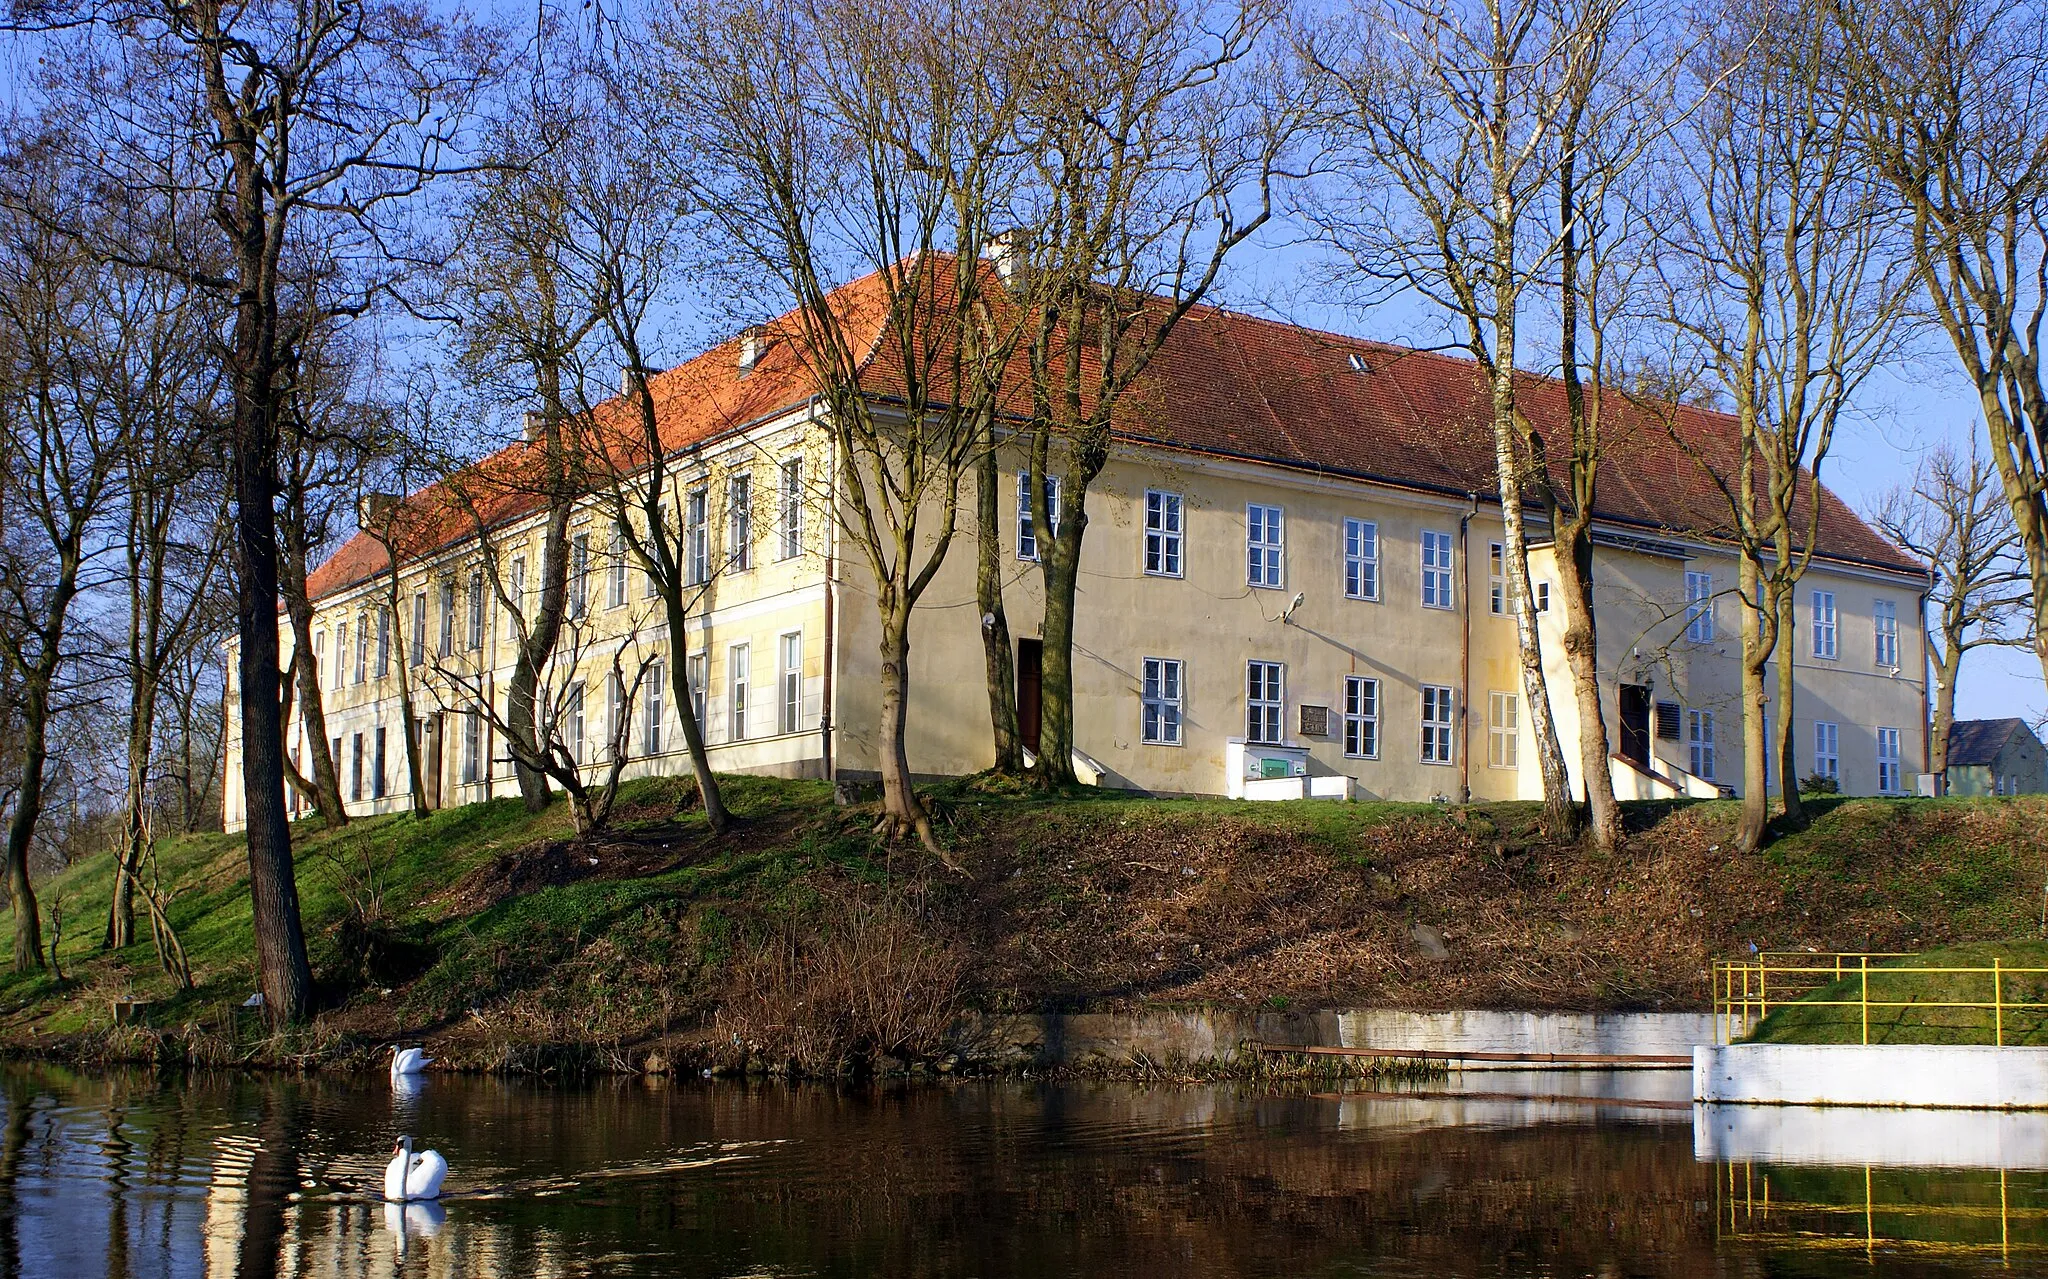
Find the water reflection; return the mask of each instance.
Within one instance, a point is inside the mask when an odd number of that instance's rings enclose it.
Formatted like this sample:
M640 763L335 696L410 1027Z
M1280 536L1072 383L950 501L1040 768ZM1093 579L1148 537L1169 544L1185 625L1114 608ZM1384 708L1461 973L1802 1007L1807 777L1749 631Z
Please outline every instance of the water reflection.
M1767 1128L1736 1114L1695 1119L1678 1075L1484 1074L1399 1094L971 1082L855 1091L609 1081L582 1088L441 1077L399 1098L384 1079L86 1076L45 1067L0 1070L0 1275L356 1279L360 1276L865 1275L1746 1275L1869 1273L1965 1274L2038 1265L2048 1250L2048 1175L2020 1162L2000 1171L1799 1167L1794 1141L1832 1141L1825 1129ZM381 1169L401 1129L450 1158L445 1204L382 1204Z

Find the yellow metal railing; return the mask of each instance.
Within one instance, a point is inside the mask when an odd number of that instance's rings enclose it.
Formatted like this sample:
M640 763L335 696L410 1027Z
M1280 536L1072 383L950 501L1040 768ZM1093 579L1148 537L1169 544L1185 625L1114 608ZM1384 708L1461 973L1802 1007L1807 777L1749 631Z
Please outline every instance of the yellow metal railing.
M1872 1010L1882 1019L1898 1010L1934 1011L1944 1009L1989 1011L1991 1044L2005 1046L2009 1013L2048 1014L2048 999L2026 997L2036 992L2048 993L2048 968L2010 966L1995 957L1988 966L1892 966L1892 961L1910 957L1894 952L1764 952L1748 959L1715 961L1711 972L1716 1041L1732 1043L1775 1009L1796 1003L1809 1008L1857 1009L1861 1043L1870 1044ZM1948 986L1981 993L1982 997L1943 997ZM1847 985L1835 998L1816 997L1830 986ZM1881 988L1873 995L1873 977Z

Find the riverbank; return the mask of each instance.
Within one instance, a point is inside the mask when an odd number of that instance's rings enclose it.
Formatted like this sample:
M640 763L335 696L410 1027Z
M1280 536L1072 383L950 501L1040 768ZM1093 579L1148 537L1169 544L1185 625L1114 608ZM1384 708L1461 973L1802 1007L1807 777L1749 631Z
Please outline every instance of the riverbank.
M1090 794L1053 798L967 781L933 789L938 827L962 873L910 847L876 843L872 805L836 806L823 783L732 777L728 798L740 820L730 838L711 838L684 783L658 779L628 786L615 832L600 841L573 840L564 805L531 817L514 800L295 832L302 898L323 1008L309 1028L273 1039L238 1007L254 988L244 850L237 836L200 836L160 844L160 873L198 985L181 993L158 971L148 939L115 956L97 950L109 889L109 858L87 859L41 885L46 917L62 918L56 973L0 980L0 1041L15 1052L226 1063L361 1065L401 1038L456 1066L498 1070L834 1067L850 1058L983 1065L956 1036L964 1017L1164 1007L1702 1011L1708 960L1756 947L1899 951L2038 934L2048 849L2048 800L1823 800L1812 825L1751 858L1729 856L1733 803L1629 805L1629 846L1612 857L1542 840L1535 805L1254 804ZM117 1025L115 1007L140 1001L133 1019Z

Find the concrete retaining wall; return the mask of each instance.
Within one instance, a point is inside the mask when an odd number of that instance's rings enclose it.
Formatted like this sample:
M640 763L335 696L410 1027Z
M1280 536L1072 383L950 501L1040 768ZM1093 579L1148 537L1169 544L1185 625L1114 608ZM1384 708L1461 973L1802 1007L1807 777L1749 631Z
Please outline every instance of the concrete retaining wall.
M1693 1090L1695 1101L1779 1105L2001 1109L2048 1109L2048 1049L1977 1046L1732 1044L1694 1047Z
M1128 1013L1047 1014L981 1018L964 1027L959 1037L963 1051L982 1058L1046 1066L1101 1061L1124 1063L1141 1056L1156 1062L1231 1058L1246 1040L1283 1045L1388 1048L1422 1050L1590 1054L1683 1055L1712 1038L1713 1018L1706 1014L1616 1014L1461 1011L1431 1013L1384 1010L1342 1010L1305 1013L1216 1009L1162 1009Z

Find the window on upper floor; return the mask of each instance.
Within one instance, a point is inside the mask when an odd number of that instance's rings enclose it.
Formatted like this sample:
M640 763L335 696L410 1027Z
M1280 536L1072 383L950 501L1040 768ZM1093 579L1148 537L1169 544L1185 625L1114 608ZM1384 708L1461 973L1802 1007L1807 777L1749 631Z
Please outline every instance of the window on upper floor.
M410 639L410 663L414 666L424 665L426 654L427 598L425 590L415 591L412 606L412 631Z
M1346 598L1373 601L1380 599L1379 544L1376 522L1348 517L1344 522L1344 577Z
M686 584L693 586L705 584L710 578L710 560L708 518L708 489L700 486L686 493L684 522L686 561Z
M1453 536L1447 532L1424 530L1421 536L1421 601L1424 607L1446 609L1455 608Z
M618 608L627 604L629 592L629 563L627 543L623 533L615 529L612 536L607 567L607 607Z
M1017 555L1019 559L1034 560L1038 558L1038 540L1031 500L1029 472L1019 473L1017 492ZM1044 481L1044 500L1055 537L1060 523L1061 488L1059 477L1048 475Z
M1835 659L1838 654L1838 627L1835 597L1832 592L1816 590L1811 594L1812 656L1823 659Z
M1508 583L1506 571L1504 543L1492 541L1489 545L1489 613L1499 617L1508 613Z
M1147 489L1145 496L1144 572L1152 576L1182 577L1183 530L1182 525L1182 496L1177 493Z
M579 619L585 616L588 602L590 555L590 538L588 533L578 533L571 539L565 612L570 619Z
M1284 509L1278 505L1248 504L1246 508L1247 584L1257 588L1278 589L1284 587Z
M1881 668L1897 670L1900 666L1899 651L1899 633L1896 602L1886 599L1878 599L1873 602L1874 640L1874 657L1876 665Z
M784 460L780 466L778 550L780 559L795 558L802 553L803 498L803 460L799 457Z
M455 628L455 587L452 581L444 581L440 587L440 625L437 652L443 658L451 656L453 651Z
M468 597L468 647L470 651L480 651L484 648L486 608L485 586L483 574L479 571L473 573L470 579Z
M750 474L744 473L731 476L728 482L727 503L728 530L727 563L731 570L745 572L752 568L752 487Z
M1686 611L1685 616L1685 637L1693 643L1708 643L1714 639L1713 585L1710 573L1687 570L1685 574Z

